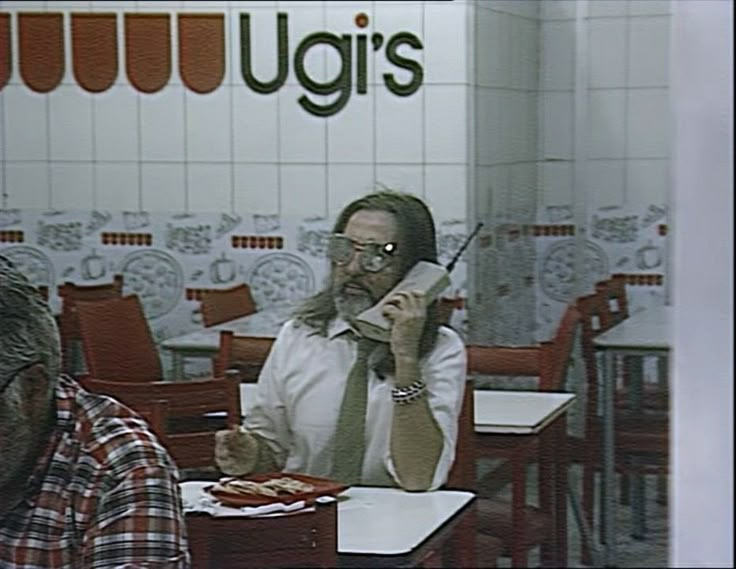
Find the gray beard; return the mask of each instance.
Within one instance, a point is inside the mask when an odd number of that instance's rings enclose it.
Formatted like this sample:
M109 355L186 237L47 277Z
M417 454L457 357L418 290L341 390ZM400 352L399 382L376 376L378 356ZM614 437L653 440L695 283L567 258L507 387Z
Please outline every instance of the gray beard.
M348 297L347 295L337 294L335 296L335 306L339 317L347 321L351 321L357 316L366 310L372 307L375 303L373 299L368 296Z

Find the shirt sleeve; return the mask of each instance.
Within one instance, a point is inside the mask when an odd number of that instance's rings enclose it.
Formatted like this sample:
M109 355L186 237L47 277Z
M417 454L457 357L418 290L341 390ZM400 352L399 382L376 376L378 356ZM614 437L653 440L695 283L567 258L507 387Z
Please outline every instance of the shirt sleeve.
M244 427L250 431L260 436L268 445L279 468L283 468L292 441L287 410L285 406L283 393L284 375L283 371L291 349L298 334L294 328L294 321L289 321L281 329L260 372L255 397L255 403L248 413L244 422Z
M458 419L461 411L466 380L467 367L465 346L456 332L446 327L439 327L437 344L421 364L421 374L427 390L427 399L430 409L443 437L443 446L429 490L439 489L446 481L455 457L455 451L458 432ZM388 446L386 461L386 468L398 485L398 476Z
M83 567L91 569L119 567L128 568L149 568L186 569L190 567L190 557L187 544L184 518L182 512L180 494L176 477L164 466L151 466L134 468L110 491L103 494L99 499L93 525L88 528L82 549Z

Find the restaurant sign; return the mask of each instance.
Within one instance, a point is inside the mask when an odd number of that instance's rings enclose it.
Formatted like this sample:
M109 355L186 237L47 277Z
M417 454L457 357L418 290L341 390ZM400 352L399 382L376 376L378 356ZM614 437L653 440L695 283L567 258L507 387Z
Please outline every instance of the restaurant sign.
M347 105L352 94L365 95L368 91L368 60L371 53L383 53L391 67L380 77L388 91L397 96L406 97L415 93L423 83L423 68L415 53L423 49L422 41L413 33L401 31L387 37L380 33L336 33L317 31L302 38L291 52L289 41L289 14L276 13L276 74L266 78L254 72L254 61L274 54L259 53L253 48L251 14L239 13L241 72L245 84L254 92L265 95L277 92L286 83L291 63L298 83L305 92L296 101L305 111L320 117L333 116ZM64 33L71 34L72 64L74 76L81 87L91 93L105 92L118 78L118 53L117 14L111 12L71 13L67 31L63 14L56 12L18 12L17 22L19 75L31 90L42 93L50 92L60 84L64 75L65 55ZM180 13L176 15L179 73L184 85L195 93L206 94L221 86L225 72L225 15L221 13ZM129 13L124 15L124 61L126 76L133 87L142 93L154 93L164 88L170 80L172 63L171 13ZM337 73L325 81L311 75L305 64L310 51L321 46L336 51L339 62ZM11 78L12 20L9 13L0 14L0 74L0 91ZM370 20L365 13L358 13L354 21L358 29L366 28ZM403 71L400 79L394 71ZM331 102L319 101L331 97Z

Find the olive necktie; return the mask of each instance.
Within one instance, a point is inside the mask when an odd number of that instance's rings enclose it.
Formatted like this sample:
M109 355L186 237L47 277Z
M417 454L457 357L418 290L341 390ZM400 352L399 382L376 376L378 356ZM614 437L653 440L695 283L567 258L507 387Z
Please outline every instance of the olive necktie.
M332 477L336 480L348 484L355 484L360 482L365 448L365 417L367 397L368 371L368 357L377 342L367 338L358 338L357 343L357 355L356 360L348 376L336 428L334 448Z

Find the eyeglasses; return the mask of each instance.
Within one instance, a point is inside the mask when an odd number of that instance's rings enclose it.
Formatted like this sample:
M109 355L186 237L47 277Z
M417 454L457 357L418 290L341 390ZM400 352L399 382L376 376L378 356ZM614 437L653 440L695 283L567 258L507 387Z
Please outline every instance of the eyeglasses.
M382 271L389 265L397 249L397 243L389 242L384 244L372 242L360 243L343 234L332 234L329 239L328 248L328 256L332 262L339 266L344 266L351 262L356 252L359 252L359 262L362 270L374 273Z

